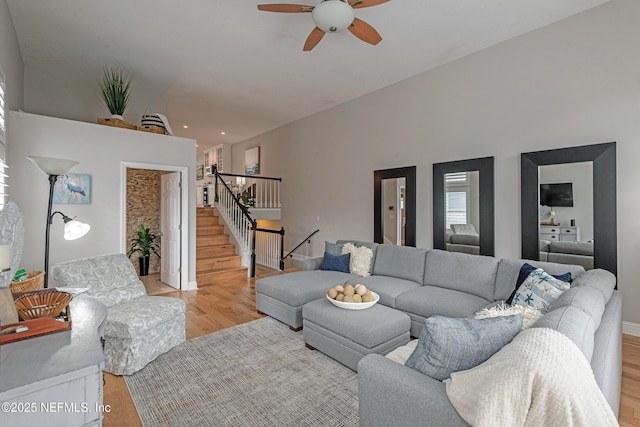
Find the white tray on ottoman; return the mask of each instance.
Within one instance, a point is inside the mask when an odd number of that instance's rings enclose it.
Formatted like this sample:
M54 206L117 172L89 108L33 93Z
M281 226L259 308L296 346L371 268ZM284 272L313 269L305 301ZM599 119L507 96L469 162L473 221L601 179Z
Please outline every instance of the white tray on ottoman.
M357 362L367 354L374 353L384 355L398 347L407 344L410 338L410 318L406 314L379 304L363 310L346 310L331 304L325 297L305 304L302 311L303 323L303 337L307 347L320 351L353 370L357 372Z

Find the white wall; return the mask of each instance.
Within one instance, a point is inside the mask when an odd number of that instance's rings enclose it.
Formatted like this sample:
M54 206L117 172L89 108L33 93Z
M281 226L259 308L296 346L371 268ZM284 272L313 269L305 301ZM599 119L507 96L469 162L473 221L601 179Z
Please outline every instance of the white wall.
M50 264L65 260L126 251L124 239L124 225L121 220L122 204L122 162L133 162L189 168L189 199L187 203L191 206L187 223L189 227L189 282L195 282L195 188L195 173L196 153L194 140L98 125L12 111L9 115L11 126L9 130L12 146L9 157L10 171L10 199L16 203L24 214L25 240L22 268L42 270L44 263L45 231L49 186L47 176L25 157L29 155L63 158L79 161L69 172L91 174L91 203L87 205L55 205L52 207L91 225L91 231L79 241L65 241L62 237L63 223L57 215L51 228Z
M22 58L17 40L16 34L6 1L7 0L0 0L0 67L5 74L5 78L7 90L6 95L6 110L21 109L24 103L24 70Z
M593 166L592 162L586 162L582 163L578 163L555 165L547 165L539 168L539 181L541 184L552 183L572 183L574 207L553 207L553 210L556 214L555 218L556 222L566 226L570 225L571 219L575 219L576 223L580 230L580 241L585 242L593 239Z
M322 255L324 240L343 238L373 240L373 170L417 165L417 247L432 248L432 163L495 155L496 232L496 256L517 258L520 254L520 153L525 152L588 144L617 141L618 217L618 285L624 294L623 319L640 324L640 313L634 302L640 300L640 284L637 280L636 260L640 255L640 224L635 214L640 208L637 162L640 157L640 57L637 43L640 38L640 2L636 0L613 0L607 4L493 47L368 95L237 144L233 146L234 171L239 171L244 147L261 145L261 171L263 175L283 177L283 219L288 245L294 245L317 227L322 231L313 239L312 255Z

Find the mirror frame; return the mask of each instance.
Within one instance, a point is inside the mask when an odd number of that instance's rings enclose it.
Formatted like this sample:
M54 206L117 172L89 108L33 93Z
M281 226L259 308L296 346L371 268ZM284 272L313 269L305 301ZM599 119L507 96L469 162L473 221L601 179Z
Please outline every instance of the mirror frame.
M494 157L487 157L433 164L433 245L435 249L446 250L445 209L445 175L449 173L479 171L479 188L480 198L479 202L480 220L480 255L495 256L495 240L494 236L495 228L494 185Z
M383 228L382 213L384 208L383 204L382 189L382 180L386 179L401 178L405 178L405 205L406 213L405 236L405 246L416 247L416 166L379 170L374 171L374 243L383 243Z
M616 175L616 142L605 143L525 153L521 154L521 237L522 258L535 260L539 260L539 166L593 161L593 209L594 245L594 268L601 268L617 274ZM529 212L536 212L536 215L530 215Z

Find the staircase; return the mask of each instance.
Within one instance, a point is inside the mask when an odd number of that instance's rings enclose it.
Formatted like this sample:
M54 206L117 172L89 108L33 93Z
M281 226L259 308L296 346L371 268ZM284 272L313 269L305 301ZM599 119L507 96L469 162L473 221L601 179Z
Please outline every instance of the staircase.
M247 268L241 266L241 257L235 254L235 245L230 242L229 237L224 230L224 226L220 224L218 216L215 215L214 208L199 208L197 210L196 243L196 279L199 285L209 285L221 281L232 279L241 279L247 277Z

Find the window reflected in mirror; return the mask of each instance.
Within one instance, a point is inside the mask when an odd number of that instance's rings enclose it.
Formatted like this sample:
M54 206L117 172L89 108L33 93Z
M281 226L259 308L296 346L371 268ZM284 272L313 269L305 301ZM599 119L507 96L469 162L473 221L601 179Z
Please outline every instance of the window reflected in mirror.
M479 254L480 224L479 171L466 171L445 174L445 217L446 249L450 251L463 252L474 254Z

